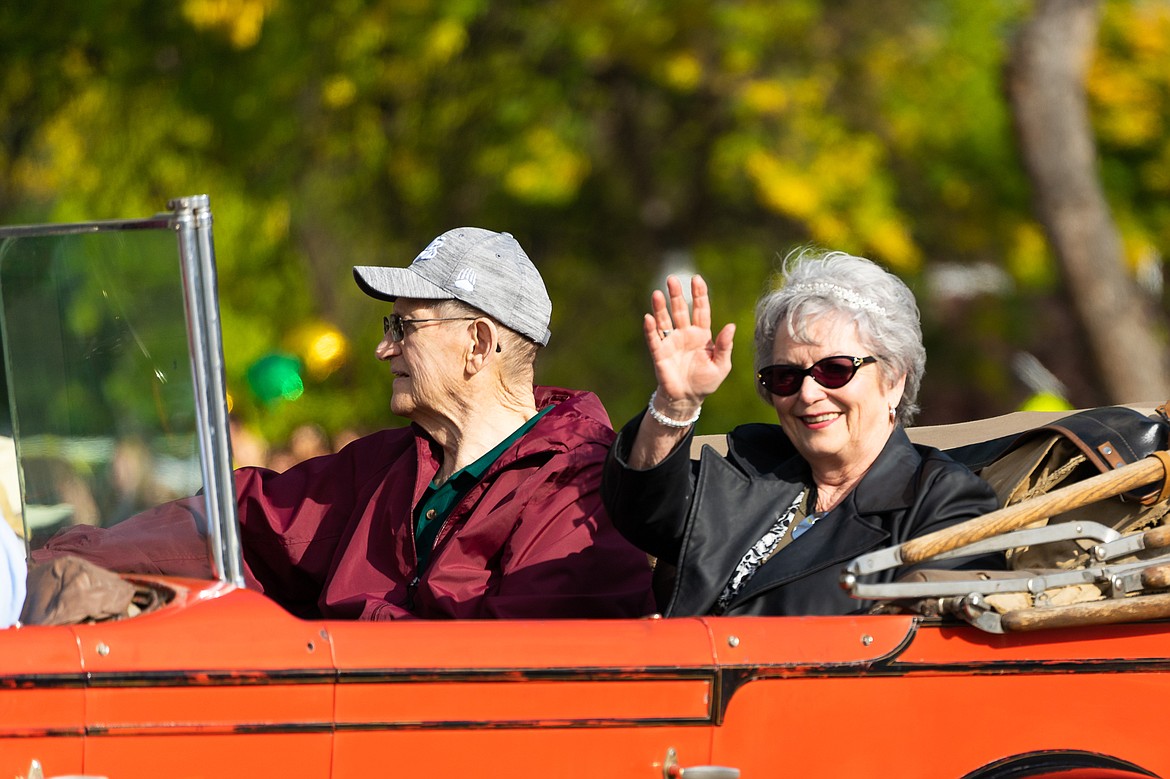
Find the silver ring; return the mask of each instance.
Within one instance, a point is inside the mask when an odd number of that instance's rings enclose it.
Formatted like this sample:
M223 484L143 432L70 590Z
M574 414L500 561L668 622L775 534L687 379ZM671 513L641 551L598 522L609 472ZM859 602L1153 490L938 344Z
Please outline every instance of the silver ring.
M668 336L672 331L670 330L662 330L660 331L661 337L662 339L666 339Z

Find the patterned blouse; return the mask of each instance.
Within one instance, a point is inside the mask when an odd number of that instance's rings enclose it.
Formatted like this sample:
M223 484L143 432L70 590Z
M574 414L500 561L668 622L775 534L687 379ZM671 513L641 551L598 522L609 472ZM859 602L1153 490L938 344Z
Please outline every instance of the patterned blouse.
M799 537L828 512L806 514L806 500L810 495L810 491L807 487L799 493L785 511L781 512L773 523L757 542L744 554L727 584L716 601L713 613L717 615L724 613L729 604L761 566L783 546ZM795 525L790 538L787 531Z

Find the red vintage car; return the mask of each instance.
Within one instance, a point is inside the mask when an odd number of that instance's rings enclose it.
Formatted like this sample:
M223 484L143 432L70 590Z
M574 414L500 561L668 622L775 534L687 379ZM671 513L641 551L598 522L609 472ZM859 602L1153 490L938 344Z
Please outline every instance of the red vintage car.
M1033 595L1062 580L1033 579L1002 587L954 583L875 593L864 590L864 574L889 560L857 560L844 577L864 597L951 606L849 617L363 623L300 620L244 586L233 494L210 210L205 196L175 199L167 212L144 220L0 228L0 319L5 359L10 467L0 483L4 515L34 549L59 527L78 522L109 523L179 495L203 494L212 579L131 576L138 607L118 617L58 625L24 625L0 631L0 776L31 777L454 777L706 778L733 777L1111 778L1170 777L1170 745L1155 733L1161 700L1170 698L1170 629L1156 610L1052 623L1066 626L1034 629L980 607L980 599L1021 586ZM1161 597L1106 550L1078 581L1110 579L1120 604ZM914 436L976 440L980 427L918 431ZM1134 536L1089 534L1096 549ZM1014 415L1008 423L1021 430L1048 420ZM980 532L962 542L1004 544Z

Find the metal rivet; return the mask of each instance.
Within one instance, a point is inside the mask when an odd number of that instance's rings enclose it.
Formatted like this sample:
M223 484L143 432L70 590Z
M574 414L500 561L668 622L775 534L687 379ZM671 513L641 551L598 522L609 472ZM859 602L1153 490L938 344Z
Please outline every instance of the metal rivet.
M861 642L864 646L868 647L872 644L874 640L872 636L868 634L864 634L861 638Z
M98 655L103 656L108 656L110 652L110 647L103 642L99 642L96 647L96 651Z
M315 651L315 643L311 641L307 643L307 651L311 653Z
M740 640L738 636L732 635L728 637L728 645L733 648L738 647Z

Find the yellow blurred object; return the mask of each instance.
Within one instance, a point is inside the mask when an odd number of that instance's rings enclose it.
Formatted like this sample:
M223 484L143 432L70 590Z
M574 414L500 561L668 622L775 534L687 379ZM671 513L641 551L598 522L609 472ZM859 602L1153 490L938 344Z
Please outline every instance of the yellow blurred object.
M201 30L215 30L226 36L236 49L249 49L259 41L265 19L275 8L277 4L276 0L185 0L181 7L183 16L195 28Z
M1046 392L1040 392L1031 396L1020 406L1019 410L1024 411L1059 411L1072 410L1073 406L1064 398L1057 394Z
M291 346L293 351L300 356L310 378L317 381L323 380L344 365L349 355L349 343L343 334L334 325L319 321L304 325L293 333Z
M671 57L665 62L663 70L666 82L675 89L684 92L690 92L697 88L702 81L703 73L702 61L692 53L684 52Z
M790 105L790 98L785 85L777 79L752 80L742 88L740 98L744 106L754 115L780 115Z

